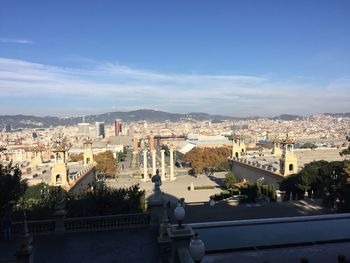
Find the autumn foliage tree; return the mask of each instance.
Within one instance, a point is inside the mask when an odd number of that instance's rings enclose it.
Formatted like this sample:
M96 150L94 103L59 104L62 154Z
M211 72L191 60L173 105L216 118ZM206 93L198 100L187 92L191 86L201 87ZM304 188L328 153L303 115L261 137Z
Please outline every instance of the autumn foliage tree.
M97 174L104 174L108 177L114 177L116 173L117 169L117 162L113 155L112 151L106 151L100 153L95 156L94 157L94 162L95 160L97 164L96 166L96 170Z
M227 158L229 157L231 153L230 149L225 147L210 148L208 147L202 148L196 147L198 148L193 149L185 155L185 160L186 162L190 162L193 169L196 173L202 173L205 168L216 168L227 162Z
M83 161L83 158L84 154L82 153L76 154L78 153L71 153L69 157L72 162L76 162Z

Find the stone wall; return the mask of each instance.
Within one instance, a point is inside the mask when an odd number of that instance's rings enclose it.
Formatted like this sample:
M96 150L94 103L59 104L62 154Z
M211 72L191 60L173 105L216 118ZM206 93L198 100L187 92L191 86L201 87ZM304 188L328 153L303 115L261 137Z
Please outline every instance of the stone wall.
M254 166L253 164L250 164L239 161L234 160L230 160L229 162L232 170L236 177L241 180L246 179L246 180L256 182L259 178L264 177L264 178L263 182L269 184L274 184L276 187L276 189L279 189L279 183L283 180L283 176L278 175L261 167Z
M82 190L84 190L89 187L89 186L95 179L95 173L94 169L91 169L90 171L85 174L85 175L78 178L76 182L74 182L74 185L70 188L69 192L76 193Z

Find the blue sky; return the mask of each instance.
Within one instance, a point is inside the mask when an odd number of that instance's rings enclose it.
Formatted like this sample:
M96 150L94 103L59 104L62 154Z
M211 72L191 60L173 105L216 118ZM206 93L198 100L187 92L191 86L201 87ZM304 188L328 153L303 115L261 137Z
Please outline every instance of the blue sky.
M1 0L0 12L0 114L75 115L144 108L149 108L174 112L204 112L240 116L262 115L269 116L287 113L304 115L313 113L350 111L350 1L344 0L324 1L320 0L296 1L248 1L151 1L31 1Z

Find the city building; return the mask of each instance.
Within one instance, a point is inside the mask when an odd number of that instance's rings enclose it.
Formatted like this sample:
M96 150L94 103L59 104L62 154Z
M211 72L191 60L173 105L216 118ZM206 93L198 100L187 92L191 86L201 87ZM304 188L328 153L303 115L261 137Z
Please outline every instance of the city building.
M117 136L121 135L122 131L122 120L120 119L116 119L114 124L115 130L115 136Z
M88 136L90 132L90 128L89 123L79 123L78 126L78 133L81 135Z
M105 126L104 122L97 122L95 123L96 129L96 137L99 138L105 138Z

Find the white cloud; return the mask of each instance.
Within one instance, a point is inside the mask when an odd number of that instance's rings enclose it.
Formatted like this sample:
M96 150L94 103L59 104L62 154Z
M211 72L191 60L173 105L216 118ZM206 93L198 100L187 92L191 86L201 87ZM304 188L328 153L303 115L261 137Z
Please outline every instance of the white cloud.
M322 86L310 83L304 83L298 78L280 81L266 76L232 75L209 75L164 73L132 68L124 65L114 64L100 64L88 69L80 68L67 68L47 65L12 59L0 58L0 97L9 97L18 98L28 96L33 98L38 97L44 97L53 98L57 96L67 96L89 98L99 101L109 101L110 105L106 105L104 110L110 110L113 105L118 105L118 108L154 108L177 112L200 111L238 116L259 115L272 115L284 113L306 114L319 112L338 111L349 111L350 91L350 78L345 76ZM82 105L75 111L80 112Z
M30 40L23 39L19 39L5 38L0 38L0 43L6 43L21 44L34 44L34 42Z

